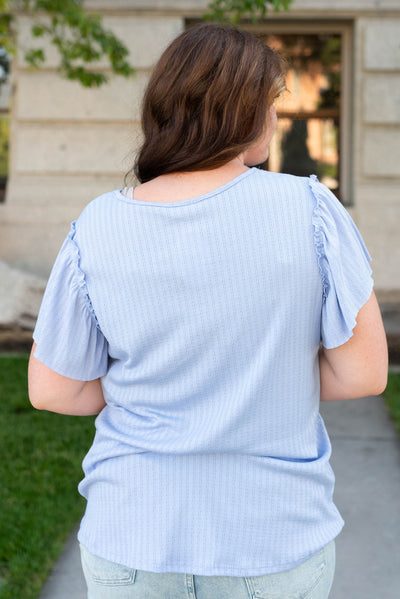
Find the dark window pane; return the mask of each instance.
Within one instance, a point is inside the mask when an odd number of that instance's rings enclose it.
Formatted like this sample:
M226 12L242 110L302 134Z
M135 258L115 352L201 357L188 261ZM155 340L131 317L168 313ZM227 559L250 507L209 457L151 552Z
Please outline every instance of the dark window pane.
M265 42L277 49L286 59L289 66L287 78L288 91L276 104L279 120L276 134L270 146L270 157L265 167L272 171L289 173L306 177L314 172L335 194L340 195L339 184L340 180L339 141L340 104L341 94L341 36L337 34L283 34L264 36Z

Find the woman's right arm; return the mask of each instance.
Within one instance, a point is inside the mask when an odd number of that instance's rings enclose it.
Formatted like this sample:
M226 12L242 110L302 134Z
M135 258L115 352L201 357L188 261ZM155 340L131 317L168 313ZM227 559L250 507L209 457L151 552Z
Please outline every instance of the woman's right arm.
M383 392L387 384L388 366L388 354L387 343L381 315L374 291L357 315L357 323L353 331L353 336L341 346L331 349L321 346L319 355L320 375L320 401L332 401L350 399L372 395L377 395Z

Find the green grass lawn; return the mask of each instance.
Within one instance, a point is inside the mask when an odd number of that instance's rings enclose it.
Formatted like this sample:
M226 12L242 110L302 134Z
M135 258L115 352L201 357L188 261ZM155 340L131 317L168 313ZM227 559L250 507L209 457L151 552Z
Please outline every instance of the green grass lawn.
M27 394L27 355L0 355L0 482L0 599L29 599L37 597L70 531L82 515L85 503L78 493L77 485L83 476L81 462L92 441L94 434L94 417L72 417L37 411L30 406Z
M389 372L388 383L387 387L384 393L385 402L393 419L395 426L400 433L400 372Z
M27 355L0 355L0 449L1 453L0 468L0 599L33 599L37 597L74 524L79 520L84 508L84 501L79 495L76 487L82 477L81 462L91 443L94 433L94 417L72 417L37 411L30 406L27 395ZM400 432L400 374L390 373L388 386L385 392L385 401Z

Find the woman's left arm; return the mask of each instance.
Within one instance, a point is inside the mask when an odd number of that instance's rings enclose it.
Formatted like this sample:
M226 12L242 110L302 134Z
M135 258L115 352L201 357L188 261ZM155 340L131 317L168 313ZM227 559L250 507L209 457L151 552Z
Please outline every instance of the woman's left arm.
M106 404L104 398L100 379L85 381L76 380L60 375L35 358L34 353L37 343L33 343L28 370L28 385L30 402L36 409L45 410L62 414L83 416L99 414Z

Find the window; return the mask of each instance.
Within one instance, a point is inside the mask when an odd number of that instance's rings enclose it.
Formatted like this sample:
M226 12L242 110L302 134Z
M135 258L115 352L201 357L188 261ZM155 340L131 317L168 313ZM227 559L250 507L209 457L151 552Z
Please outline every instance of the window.
M271 143L269 160L261 167L273 171L305 176L315 173L324 184L328 186L343 203L348 205L351 201L350 126L350 56L351 28L345 25L332 26L325 24L320 26L292 25L285 23L280 26L275 22L268 25L268 34L261 30L255 31L266 43L278 51L288 61L287 87L288 91L277 101L278 125L276 133Z

